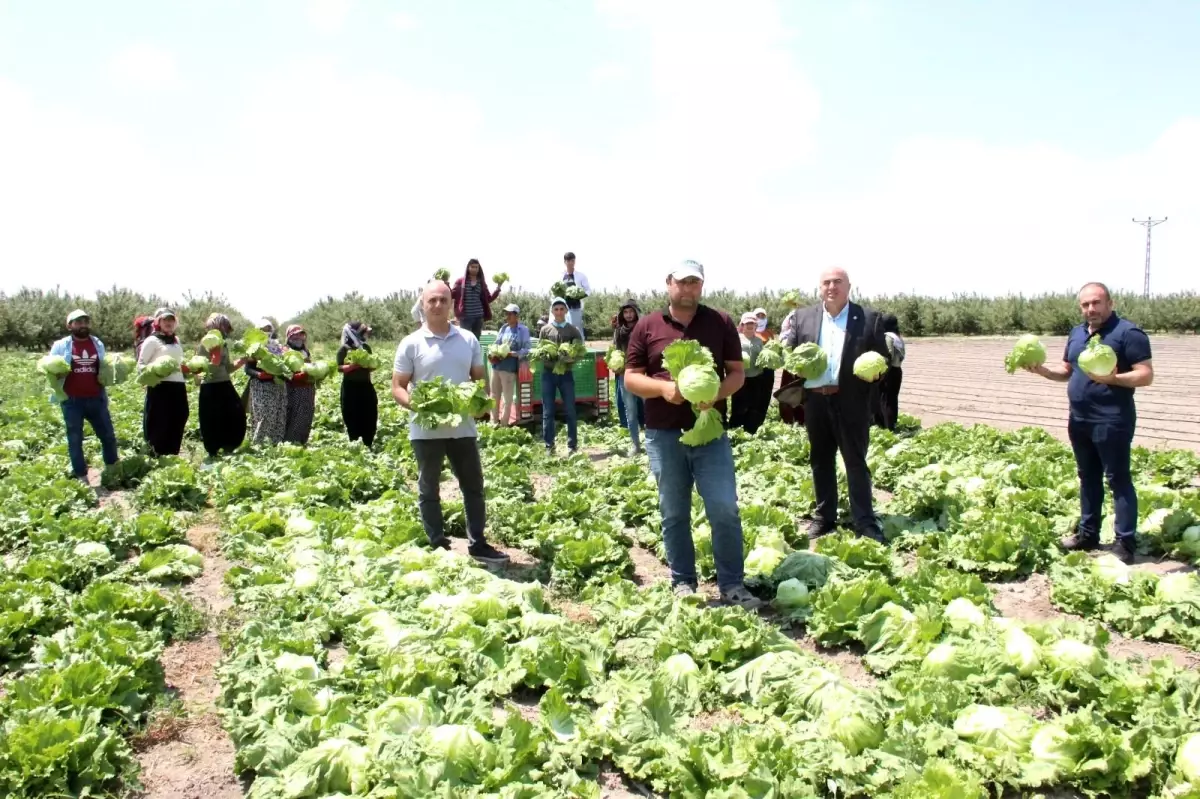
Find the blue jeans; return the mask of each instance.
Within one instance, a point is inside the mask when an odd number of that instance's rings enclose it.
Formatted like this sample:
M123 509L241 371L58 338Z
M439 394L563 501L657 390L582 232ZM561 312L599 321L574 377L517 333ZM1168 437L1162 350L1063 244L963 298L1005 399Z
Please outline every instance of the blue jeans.
M1098 538L1102 520L1104 493L1104 484L1106 477L1113 496L1115 514L1114 525L1116 536L1130 546L1134 544L1138 519L1137 497L1130 470L1131 449L1134 430L1133 425L1083 422L1070 419L1068 426L1069 438L1074 452L1079 474L1081 511L1079 534L1092 539Z
M646 429L646 445L651 469L658 486L663 538L674 584L697 585L694 542L692 537L691 512L693 485L700 494L712 533L712 542L718 585L724 591L743 584L743 533L738 507L732 449L727 435L705 445L690 448L680 442L681 430Z
M644 401L626 390L624 383L624 375L621 373L616 375L615 381L617 397L618 414L620 426L629 430L631 441L635 448L640 448L640 427L644 425Z
M575 389L573 372L569 372L560 375L554 374L548 370L544 370L541 377L543 439L547 448L554 448L556 430L555 409L555 394L561 396L567 421L568 435L568 448L573 452L577 447L577 410L575 400Z
M91 424L93 431L101 443L103 460L106 465L116 464L118 457L118 449L106 395L102 394L96 397L82 398L69 398L61 404L66 430L69 455L73 474L78 477L86 477L88 468L83 449L83 425L85 420Z

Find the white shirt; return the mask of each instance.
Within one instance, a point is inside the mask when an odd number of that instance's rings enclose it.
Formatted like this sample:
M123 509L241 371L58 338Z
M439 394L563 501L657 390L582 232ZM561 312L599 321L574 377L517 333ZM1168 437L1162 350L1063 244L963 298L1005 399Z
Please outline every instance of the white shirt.
M805 388L814 388L826 386L837 386L849 314L850 303L848 301L836 317L830 315L826 309L822 308L822 320L818 343L827 355L827 369L823 375L815 379L805 381Z
M469 381L472 367L483 368L484 358L479 341L470 331L452 325L444 336L436 335L426 325L404 338L398 346L392 372L411 376L410 390L421 382L441 377L456 384ZM410 439L423 440L427 439L474 438L477 434L474 419L467 418L459 426L452 428L425 429L414 421L410 422Z
M576 269L571 275L575 281L575 285L583 289L585 293L589 295L591 294L590 283L583 273ZM581 300L580 305L581 309L584 306L585 300ZM566 269L563 273L563 279L565 279L567 275Z
M161 356L169 355L181 362L185 359L182 347L178 340L173 344L164 344L156 335L151 335L142 345L138 356L137 363L140 368L148 366ZM164 378L161 382L185 382L185 378L181 371L176 371Z

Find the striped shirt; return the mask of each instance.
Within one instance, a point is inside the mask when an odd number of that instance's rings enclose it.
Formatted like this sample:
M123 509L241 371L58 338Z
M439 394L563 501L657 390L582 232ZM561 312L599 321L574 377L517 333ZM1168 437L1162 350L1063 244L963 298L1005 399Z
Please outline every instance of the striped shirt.
M468 319L482 318L484 314L481 296L481 284L478 282L472 283L464 281L462 290L463 292L463 318Z

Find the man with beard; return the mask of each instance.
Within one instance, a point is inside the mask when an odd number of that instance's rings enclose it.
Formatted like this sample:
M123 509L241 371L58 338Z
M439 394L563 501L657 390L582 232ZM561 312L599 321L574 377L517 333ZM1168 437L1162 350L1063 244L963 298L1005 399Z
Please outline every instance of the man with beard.
M69 454L73 476L86 481L88 468L83 449L83 422L88 421L101 443L103 460L106 465L114 465L118 460L118 450L106 392L99 379L100 364L106 356L103 343L90 333L90 318L84 310L77 309L67 316L67 328L70 334L54 343L49 354L62 357L72 368L62 379L61 385L66 397L61 406L66 429Z

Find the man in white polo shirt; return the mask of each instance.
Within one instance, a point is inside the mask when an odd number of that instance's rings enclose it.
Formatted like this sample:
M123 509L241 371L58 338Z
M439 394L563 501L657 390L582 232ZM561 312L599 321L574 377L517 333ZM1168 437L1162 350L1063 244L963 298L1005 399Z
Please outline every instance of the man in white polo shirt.
M459 483L467 519L468 551L474 559L487 563L506 563L509 557L488 544L484 537L486 518L484 481L474 419L467 419L459 426L451 428L425 429L414 421L410 423L410 440L418 466L419 511L426 534L434 548L451 549L445 534L440 497L440 478L444 462L448 457L452 471ZM479 341L471 332L450 323L451 291L442 281L432 281L424 288L421 299L424 322L422 327L402 340L396 352L392 380L392 396L401 407L411 408L410 386L438 377L457 383L485 378L484 357Z

